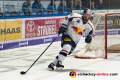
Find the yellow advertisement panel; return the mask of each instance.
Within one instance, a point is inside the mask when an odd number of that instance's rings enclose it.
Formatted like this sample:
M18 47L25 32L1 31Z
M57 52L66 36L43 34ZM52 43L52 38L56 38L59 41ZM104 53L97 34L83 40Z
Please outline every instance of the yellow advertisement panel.
M11 40L22 39L22 20L18 20L20 21L8 21L0 22L0 41L6 41Z

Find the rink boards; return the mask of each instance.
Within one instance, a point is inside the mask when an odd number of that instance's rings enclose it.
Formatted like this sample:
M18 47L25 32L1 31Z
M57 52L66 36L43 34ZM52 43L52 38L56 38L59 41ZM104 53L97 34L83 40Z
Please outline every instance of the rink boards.
M0 22L0 37L1 35L0 42L0 50L10 49L20 47L34 45L43 44L51 42L56 36L57 38L58 32L58 31L65 16L64 14L64 16L60 16L48 17L39 17L27 18L23 18L7 19L1 19ZM58 37L56 41L60 41L61 40L61 36L59 37Z

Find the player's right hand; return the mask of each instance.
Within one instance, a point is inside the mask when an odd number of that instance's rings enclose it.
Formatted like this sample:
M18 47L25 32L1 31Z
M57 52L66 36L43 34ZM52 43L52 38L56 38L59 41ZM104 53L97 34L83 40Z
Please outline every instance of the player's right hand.
M63 33L67 31L67 28L61 26L61 27L58 32L58 34Z

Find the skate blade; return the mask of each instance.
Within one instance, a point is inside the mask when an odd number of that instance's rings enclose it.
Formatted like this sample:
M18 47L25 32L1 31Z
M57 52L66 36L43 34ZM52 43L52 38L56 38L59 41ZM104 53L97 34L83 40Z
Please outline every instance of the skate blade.
M53 69L52 68L48 68L49 71L53 71Z
M62 67L56 67L56 72L58 70L62 70L64 68Z

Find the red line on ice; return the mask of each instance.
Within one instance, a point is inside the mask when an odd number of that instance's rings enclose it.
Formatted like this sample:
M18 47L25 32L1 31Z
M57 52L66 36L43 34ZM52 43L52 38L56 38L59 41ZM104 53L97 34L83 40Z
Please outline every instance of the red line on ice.
M43 77L42 77L38 79L34 79L37 80L41 80L45 78L51 77L62 73L66 72L68 71L65 71L61 72L53 74ZM88 66L99 62L105 61L106 59L104 59L99 61L98 61L84 65L74 68L73 69L81 68L82 67ZM120 55L115 56L107 59L110 59L115 58L115 57L120 56ZM72 69L71 69L71 70L72 70Z

